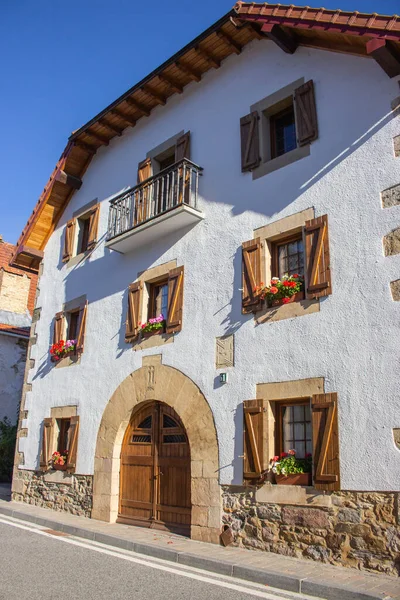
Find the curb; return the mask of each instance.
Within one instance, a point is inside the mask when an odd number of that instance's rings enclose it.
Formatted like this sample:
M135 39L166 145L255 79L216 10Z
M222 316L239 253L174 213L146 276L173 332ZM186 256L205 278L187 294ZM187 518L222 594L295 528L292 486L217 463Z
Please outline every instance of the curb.
M0 506L0 514L36 524L58 531L114 547L188 566L257 583L286 591L300 593L328 600L392 600L387 594L362 592L351 586L344 587L333 583L325 583L309 578L295 577L278 572L255 568L199 556L185 552L181 552L141 542L133 542L114 536L64 524L59 522Z

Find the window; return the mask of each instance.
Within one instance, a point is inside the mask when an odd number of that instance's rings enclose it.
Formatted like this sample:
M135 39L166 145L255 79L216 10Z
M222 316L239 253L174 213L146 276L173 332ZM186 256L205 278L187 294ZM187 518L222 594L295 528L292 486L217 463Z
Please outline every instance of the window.
M74 311L76 312L67 313L67 333L66 337L70 340L72 340L77 339L79 331L79 315L80 315L79 311Z
M300 235L287 238L273 244L271 249L272 275L281 279L285 274L291 276L297 273L299 275L303 277L304 275L304 248L301 233Z
M158 270L157 277L150 278L151 269L141 276L141 280L131 283L128 289L128 301L125 337L125 342L130 342L140 340L143 334L151 335L164 332L162 328L154 329L150 327L143 332L143 325L150 325L149 320L158 317L161 313L165 319L165 332L169 334L179 332L182 328L184 272L183 266L166 271L160 266L153 269Z
M293 150L297 147L296 135L295 118L293 104L290 107L271 116L269 120L270 124L271 152L271 159L275 158Z
M63 453L68 449L68 435L71 423L71 418L62 418L57 420L58 429L57 450L58 452Z
M77 254L79 254L87 251L89 243L90 220L90 216L86 216L77 220L78 226Z
M165 320L167 320L168 314L168 280L161 281L163 282L149 284L149 297L148 318L153 318L157 317L161 314L163 315Z
M87 312L88 303L85 295L68 302L63 305L63 310L55 315L52 345L62 346L57 349L56 357L57 366L66 366L72 362L78 362L79 356L83 353L84 346ZM66 343L71 340L75 340L75 346ZM54 358L53 349L51 349L52 361ZM59 343L64 340L64 345Z
M67 262L73 257L84 253L94 249L97 242L98 226L99 220L100 204L96 203L89 209L84 211L69 221L66 226L62 262Z
M310 153L309 144L318 138L318 129L313 80L306 82L302 78L251 106L251 112L240 119L241 151L241 160L242 172L252 171L255 179L304 157Z
M278 403L276 419L276 452L278 455L282 452L287 452L292 449L296 450L296 458L305 458L306 454L312 454L311 408L309 402L297 401L286 402Z

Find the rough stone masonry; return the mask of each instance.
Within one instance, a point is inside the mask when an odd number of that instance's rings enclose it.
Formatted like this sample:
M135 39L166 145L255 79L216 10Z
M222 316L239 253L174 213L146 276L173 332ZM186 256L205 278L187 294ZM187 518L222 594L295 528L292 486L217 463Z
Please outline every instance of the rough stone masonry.
M369 570L396 576L400 575L400 533L399 494L387 492L339 492L329 493L332 505L316 507L255 502L255 488L233 488L225 486L223 492L223 522L232 528L234 537L234 545L252 549L268 551L296 558L306 558L331 564Z

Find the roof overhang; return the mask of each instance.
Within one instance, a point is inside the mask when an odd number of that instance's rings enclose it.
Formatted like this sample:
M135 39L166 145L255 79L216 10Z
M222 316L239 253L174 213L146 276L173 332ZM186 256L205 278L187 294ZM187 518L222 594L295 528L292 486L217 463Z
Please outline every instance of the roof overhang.
M121 135L126 128L135 126L139 119L148 117L154 108L165 104L172 95L182 93L188 84L201 81L202 76L211 69L219 68L223 60L233 54L240 54L244 46L256 39L271 39L285 52L294 53L299 45L373 58L391 77L400 73L400 19L396 16L391 17L304 7L238 2L231 11L112 103L82 127L72 134L17 243L17 249L13 258L14 265L37 270L43 251L73 193L81 186L83 176L97 150L108 145L113 138Z

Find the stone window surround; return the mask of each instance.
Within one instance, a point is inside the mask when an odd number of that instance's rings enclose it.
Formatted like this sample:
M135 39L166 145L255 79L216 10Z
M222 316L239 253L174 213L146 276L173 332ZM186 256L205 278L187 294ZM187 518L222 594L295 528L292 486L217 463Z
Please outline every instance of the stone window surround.
M163 142L152 149L146 154L146 158L151 158L152 173L156 175L159 171L159 165L158 160L162 155L166 154L170 149L175 147L176 141L184 134L184 130L181 130L180 132L172 136Z
M261 238L262 250L261 265L262 281L269 282L271 278L271 243L276 242L290 235L301 232L305 222L314 218L315 214L314 208L309 208L299 212L288 216L268 224L253 231L253 239ZM276 321L312 313L319 312L320 308L319 299L305 300L275 307L266 308L258 312L254 317L257 325L271 321Z
M298 399L311 399L312 395L324 393L325 384L323 377L305 379L288 381L256 384L256 399L263 399L268 401L267 410L267 451L269 456L274 456L275 452L275 401ZM330 495L326 495L325 491L321 491L316 490L312 487L294 486L281 486L272 484L268 482L256 490L256 500L262 502L269 502L279 504L319 504L329 506L331 501Z
M169 271L177 267L177 259L173 260L151 268L139 273L136 281L140 281L143 285L142 304L140 312L143 322L147 321L149 297L149 285L156 282L161 279L168 277ZM174 342L174 335L165 333L160 335L154 335L145 339L140 340L133 344L133 351L142 350L163 345Z
M259 125L260 144L261 154L261 162L259 166L252 171L252 177L254 181L259 178L305 157L310 155L310 144L304 145L271 160L270 139L269 116L287 107L294 95L295 90L300 86L304 84L304 76L261 100L251 106L249 111L258 113L260 118Z
M68 268L72 267L78 264L91 254L92 250L88 250L82 253L76 254L78 238L78 232L76 227L75 230L75 236L73 250L74 255L72 256L66 264ZM96 198L94 199L75 211L73 212L72 218L77 219L82 218L85 214L89 212L92 207L99 203L97 198Z
M83 307L87 299L85 295L80 296L67 302L62 305L62 313L68 313L74 311ZM74 355L72 356L67 356L58 361L55 365L55 368L62 368L71 366L77 364L79 364L81 359L80 355ZM66 332L64 328L63 337Z

